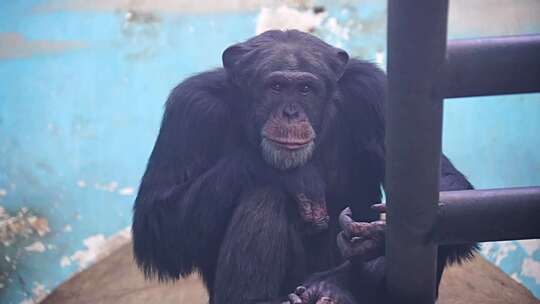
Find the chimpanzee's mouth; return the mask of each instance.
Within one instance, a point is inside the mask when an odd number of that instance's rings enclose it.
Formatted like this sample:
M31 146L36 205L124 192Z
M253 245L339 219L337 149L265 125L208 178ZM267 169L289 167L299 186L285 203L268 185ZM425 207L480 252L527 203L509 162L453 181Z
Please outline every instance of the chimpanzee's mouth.
M313 142L313 138L306 141L302 141L286 139L277 139L268 137L264 137L277 147L289 150L296 150L301 149L309 145L309 144Z

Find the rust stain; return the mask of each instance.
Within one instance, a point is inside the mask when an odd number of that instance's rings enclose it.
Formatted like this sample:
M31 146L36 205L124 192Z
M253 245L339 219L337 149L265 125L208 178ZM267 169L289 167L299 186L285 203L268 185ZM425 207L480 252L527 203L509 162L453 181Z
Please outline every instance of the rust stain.
M50 230L47 219L43 217L39 217L33 216L28 218L28 221L31 226L34 230L39 236L43 236L50 232Z
M55 54L80 49L86 47L84 43L77 41L62 41L40 40L30 40L18 33L0 33L0 59L28 58L36 55L51 54Z
M32 236L36 235L40 237L44 236L50 232L48 221L46 218L35 215L26 208L24 206L13 215L8 212L2 207L0 207L0 243L5 246L9 246L21 239L27 239Z

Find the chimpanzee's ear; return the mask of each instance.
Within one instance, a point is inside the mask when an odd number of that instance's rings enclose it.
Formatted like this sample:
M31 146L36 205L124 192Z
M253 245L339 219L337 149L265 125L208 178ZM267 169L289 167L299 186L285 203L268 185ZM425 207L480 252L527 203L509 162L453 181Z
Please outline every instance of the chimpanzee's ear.
M223 52L222 57L223 66L226 71L233 81L237 81L239 74L239 66L238 64L244 55L248 53L249 49L245 45L244 43L239 43L229 47Z
M338 80L342 77L345 70L348 62L349 60L349 56L347 52L343 50L338 48L334 48L334 52L336 60L333 63L331 67L335 73L336 75L336 80Z

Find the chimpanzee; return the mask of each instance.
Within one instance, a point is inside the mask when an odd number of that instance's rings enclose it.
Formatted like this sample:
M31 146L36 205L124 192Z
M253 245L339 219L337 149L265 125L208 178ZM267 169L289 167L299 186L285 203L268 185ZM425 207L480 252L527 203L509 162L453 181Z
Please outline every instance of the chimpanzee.
M222 55L223 67L190 77L174 88L167 101L161 127L135 202L133 225L133 244L136 261L147 277L156 277L161 280L173 280L199 271L209 292L210 303L338 303L381 303L384 278L384 223L378 220L381 206L370 207L381 200L381 186L384 175L384 106L386 83L385 74L372 63L350 58L346 52L330 45L310 34L294 30L272 30L227 48ZM441 189L446 190L472 188L466 179L442 155ZM440 278L444 264L469 256L475 245L441 247L439 251Z

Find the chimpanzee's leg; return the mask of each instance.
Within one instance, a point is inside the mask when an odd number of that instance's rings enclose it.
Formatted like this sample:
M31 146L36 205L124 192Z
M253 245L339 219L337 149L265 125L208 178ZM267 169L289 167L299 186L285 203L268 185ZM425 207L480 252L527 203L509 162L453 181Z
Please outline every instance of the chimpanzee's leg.
M250 303L279 303L280 291L285 278L288 259L288 225L284 193L271 188L259 188L243 195L228 227L219 254L214 288L210 293L210 303L219 304L233 303L237 304Z

